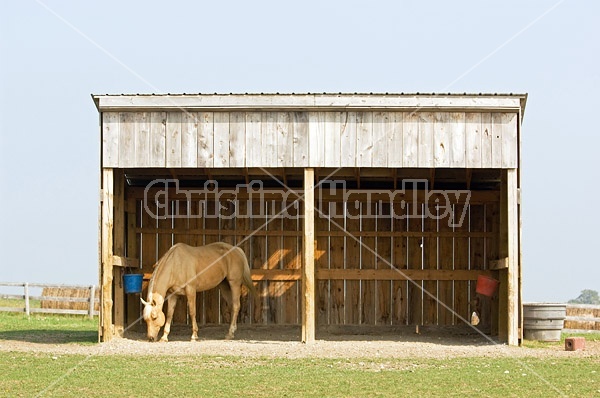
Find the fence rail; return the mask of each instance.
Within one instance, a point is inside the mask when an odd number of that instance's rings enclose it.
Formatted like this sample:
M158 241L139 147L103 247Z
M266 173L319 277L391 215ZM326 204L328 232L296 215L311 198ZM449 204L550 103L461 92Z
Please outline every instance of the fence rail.
M4 299L9 299L24 300L23 306L0 307L0 312L17 312L24 313L28 315L32 313L58 314L87 315L92 318L100 313L95 309L100 300L96 296L96 286L92 285L69 285L40 283L0 282L0 288L4 287L15 288L23 288L23 294L5 294L0 291L0 297ZM88 297L63 297L48 295L44 295L42 289L42 295L30 295L30 288L55 289L63 289L86 290L90 292ZM31 307L31 300L37 300L51 302L84 303L89 304L87 309L42 308Z

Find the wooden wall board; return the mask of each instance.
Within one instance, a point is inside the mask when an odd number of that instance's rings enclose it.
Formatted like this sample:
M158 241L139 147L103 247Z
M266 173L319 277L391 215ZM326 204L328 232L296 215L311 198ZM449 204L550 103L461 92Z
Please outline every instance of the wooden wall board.
M438 293L439 325L452 325L454 318L453 312L454 310L454 281L438 281ZM453 270L455 261L454 254L454 237L440 237L438 241L438 259L439 257L438 269L443 270ZM445 218L440 218L438 226L440 232L452 232L454 228L450 225L453 222L455 209L453 208Z
M394 280L392 283L393 303L393 315L392 324L397 325L404 325L408 324L408 291L409 281ZM393 251L392 254L393 259L392 262L395 269L399 273L404 273L407 269L407 238L400 236L392 236ZM399 232L406 231L407 227L406 219L398 216L403 215L405 210L400 204L392 203L392 212L395 216L392 222L393 232Z
M454 324L459 325L464 325L464 323L470 321L469 290L469 281L454 281ZM469 263L470 237L454 237L454 270L468 270L470 265ZM460 205L455 205L454 213L455 217L454 222L454 232L469 232L470 216L468 205L462 204ZM464 220L460 220L461 214L465 214Z
M355 233L360 230L360 220L355 216L361 212L353 208L347 201L344 205L346 208L346 234L345 270L353 269L359 266L357 259L360 259L361 247L360 237L356 237ZM360 310L361 304L360 285L360 281L356 280L347 280L345 283L346 288L345 307L345 315L346 323L355 325L360 323Z
M183 115L181 112L168 112L166 122L166 167L181 167L181 148L182 144L181 131L181 123ZM132 165L123 167L134 167Z
M135 113L120 113L119 122L119 142L118 147L119 153L118 158L120 167L134 167L136 158L135 157Z
M245 159L246 155L246 116L244 112L231 112L230 119L229 166L232 167L245 167L246 163Z
M423 269L437 270L439 265L438 252L438 242L439 238L437 234L439 227L438 217L440 212L436 205L428 204L428 213L435 216L425 218L424 223L424 231L434 233L434 235L423 237ZM423 325L436 325L438 322L438 281L432 280L428 281L423 281Z
M102 115L102 164L106 167L114 167L119 165L119 152L120 154L119 145L120 135L119 131L120 121L120 115L116 112L104 112Z
M152 151L150 145L150 112L139 112L134 114L134 118L135 156L135 164L141 167L150 167L150 155Z
M214 136L214 167L230 167L230 114L226 112L215 112L213 116Z
M185 111L117 112L105 112L102 118L102 159L104 165L124 168L169 167L314 167L409 167L424 168L439 167L462 168L513 168L518 166L518 114L506 112L443 112L421 111L408 112L372 111L246 111L234 110L229 112Z
M293 130L293 165L297 167L305 167L309 165L309 121L307 112L293 112L291 117L293 122L292 128ZM255 163L253 166L257 166Z
M371 280L361 280L361 309L360 324L375 324L376 318L376 282ZM376 242L376 237L361 237L361 246L360 269L376 269L376 255L377 251ZM363 218L361 221L361 231L376 231L377 222L376 218L371 216L364 217L364 215L372 214L376 214L377 209L375 203L362 203L362 210Z
M392 281L389 280L375 281L376 302L375 313L375 324L388 325L392 324L393 309L392 306ZM375 242L376 246L376 269L389 270L392 263L392 237L377 237ZM377 208L376 230L389 232L392 228L391 203L378 203Z
M356 142L357 150L355 163L357 167L372 167L373 163L373 116L372 112L361 112L357 114L357 144Z
M423 292L423 284L422 280L410 280L408 284L408 323L412 325L418 325L422 324ZM407 238L407 268L410 270L421 270L423 266L422 262L423 260L423 237L417 236ZM422 217L423 213L422 205L418 203L407 203L407 214L412 215L407 220L407 230L413 232L423 232L423 221Z
M149 167L165 167L166 163L166 112L150 112L150 132Z
M197 139L198 145L198 158L197 163L198 167L214 167L214 114L211 112L199 112L198 115L199 120L198 123L198 135Z
M340 166L345 167L355 167L356 163L357 145L357 113L352 111L348 112L343 112L341 115L340 127L341 133L341 140L342 144L341 147Z
M316 305L317 325L325 325L329 324L330 316L330 280L316 279ZM315 270L329 269L330 265L329 235L317 234L315 241ZM329 231L330 224L329 221L329 209L326 204L322 204L315 213L315 232Z

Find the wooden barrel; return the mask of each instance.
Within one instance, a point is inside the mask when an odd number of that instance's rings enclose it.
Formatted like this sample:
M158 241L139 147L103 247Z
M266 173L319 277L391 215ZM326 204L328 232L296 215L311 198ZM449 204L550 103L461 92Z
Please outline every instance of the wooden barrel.
M561 335L566 314L566 304L554 303L525 303L523 306L523 316L524 338L528 340L551 341L560 341Z

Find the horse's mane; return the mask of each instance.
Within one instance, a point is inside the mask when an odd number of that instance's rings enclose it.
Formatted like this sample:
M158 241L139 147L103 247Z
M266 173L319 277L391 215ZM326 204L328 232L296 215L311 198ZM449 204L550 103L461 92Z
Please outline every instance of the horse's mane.
M154 288L155 282L155 278L158 273L162 267L162 266L171 255L176 245L174 245L160 258L158 262L153 265L153 272L151 277L149 281L148 290L147 300L150 304L152 301L152 295Z

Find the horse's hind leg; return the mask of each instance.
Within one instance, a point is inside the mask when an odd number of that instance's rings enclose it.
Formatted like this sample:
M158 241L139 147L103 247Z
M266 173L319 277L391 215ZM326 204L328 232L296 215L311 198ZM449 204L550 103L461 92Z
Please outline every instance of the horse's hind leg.
M241 284L235 283L230 283L231 291L232 310L230 326L228 334L226 335L226 339L233 339L235 332L237 329L237 319L240 309Z
M191 289L186 291L188 306L189 315L192 321L192 332L191 341L195 341L198 340L198 327L196 319L196 293L195 289Z

